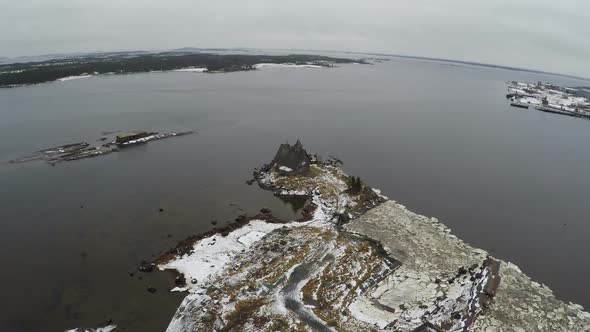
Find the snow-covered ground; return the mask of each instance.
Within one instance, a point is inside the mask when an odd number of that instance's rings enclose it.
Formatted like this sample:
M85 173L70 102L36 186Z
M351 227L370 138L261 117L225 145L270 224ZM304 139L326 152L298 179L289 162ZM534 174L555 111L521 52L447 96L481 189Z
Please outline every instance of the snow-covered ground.
M187 289L199 289L204 284L224 270L226 264L239 253L247 248L270 232L283 226L282 224L273 224L260 220L253 220L249 224L230 233L225 237L220 234L216 234L210 237L201 240L194 244L194 248L192 253L180 257L165 264L159 265L160 270L172 269L182 273L187 281Z
M66 332L109 332L114 331L117 327L117 325L111 324L103 327L93 328L77 328L65 331Z
M520 82L508 82L508 92L512 100L518 102L535 106L539 106L543 105L543 100L547 100L547 107L568 112L589 116L590 114L590 100L583 97L577 97L565 90L558 90L555 86L544 84Z
M305 222L271 223L261 220L252 220L248 224L229 233L225 237L221 234L216 234L198 241L194 245L191 253L176 258L157 267L161 270L175 270L184 275L187 283L186 288L175 288L174 291L195 291L200 289L209 281L225 270L227 264L239 254L247 249L266 235L274 230L284 227L288 228L305 226L330 227L329 218L332 208L323 204L317 192L312 200L318 205L310 221Z
M188 67L186 68L182 68L173 70L171 71L178 72L187 72L202 73L207 71L207 68L192 67Z
M64 82L79 79L89 78L93 76L94 75L81 75L77 76L71 76L58 79L57 81L62 82Z
M1 71L0 74L10 74L21 73L27 70L13 70L11 71Z
M256 69L273 68L322 68L322 66L313 64L301 64L287 63L283 64L273 63L260 63L255 65L252 67Z

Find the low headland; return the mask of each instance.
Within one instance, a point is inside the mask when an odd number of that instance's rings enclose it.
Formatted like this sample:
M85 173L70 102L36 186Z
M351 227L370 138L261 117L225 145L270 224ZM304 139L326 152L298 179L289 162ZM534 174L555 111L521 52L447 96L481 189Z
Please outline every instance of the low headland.
M56 59L36 62L0 64L0 88L9 88L55 81L64 81L101 75L116 75L137 73L170 71L218 73L255 70L271 65L276 65L324 67L331 67L336 64L349 63L364 63L364 60L357 60L316 55L295 54L289 55L220 54L184 52L174 52L150 53L108 53Z

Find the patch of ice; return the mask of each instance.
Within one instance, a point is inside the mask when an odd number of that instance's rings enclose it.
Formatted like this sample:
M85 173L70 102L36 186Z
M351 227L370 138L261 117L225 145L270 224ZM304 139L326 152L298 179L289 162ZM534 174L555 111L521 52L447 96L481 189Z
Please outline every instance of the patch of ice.
M64 331L66 332L109 332L115 330L117 327L117 325L112 324L107 326L96 328L77 328Z
M525 98L521 98L518 100L522 103L535 105L539 105L543 103L542 102L536 98L532 97L523 97Z
M304 190L281 190L276 192L276 195L281 196L308 196L308 192Z
M183 292L188 291L188 287L175 287L169 291L173 292Z
M0 74L8 74L21 73L27 70L13 70L11 71L4 71L0 72Z
M125 145L130 145L143 142L147 142L156 138L157 138L157 135L150 135L145 137L133 140L130 140L122 144Z
M62 82L64 82L79 79L88 78L94 76L92 75L81 75L77 76L71 76L58 79L57 81Z
M207 68L191 67L185 67L187 68L183 68L172 70L175 72L191 72L202 73L207 71Z
M321 68L323 67L319 65L309 64L302 64L286 63L282 64L274 63L260 63L255 65L252 67L256 69L271 68Z
M368 300L363 297L359 298L349 305L348 309L353 317L360 321L368 323L377 326L381 329L385 328L390 322L382 316L387 315L387 313L381 310L376 309Z
M238 242L246 246L250 246L253 243L259 240L267 234L268 233L257 231L252 231L238 238Z
M279 169L280 170L284 172L291 172L294 170L286 166L280 166Z
M166 332L181 332L186 331L186 327L192 325L185 320L191 320L190 308L196 306L192 303L200 303L209 300L209 296L208 296L197 291L188 295L184 298L177 311L166 330Z

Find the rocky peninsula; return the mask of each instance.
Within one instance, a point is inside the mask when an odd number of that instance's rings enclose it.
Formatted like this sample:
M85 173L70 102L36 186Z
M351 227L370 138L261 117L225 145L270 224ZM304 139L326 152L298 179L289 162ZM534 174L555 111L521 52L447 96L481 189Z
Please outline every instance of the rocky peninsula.
M190 238L154 263L160 270L174 270L182 274L174 291L189 291L172 319L167 331L508 331L590 331L590 315L580 306L558 300L548 288L530 279L515 265L493 257L484 250L473 247L454 236L448 228L437 220L414 213L365 184L360 178L346 175L337 159L322 160L307 153L298 141L296 145L282 144L273 161L254 171L254 178L260 187L282 197L298 197L307 199L302 219L290 221L278 220L267 213L252 217L244 216L233 226Z

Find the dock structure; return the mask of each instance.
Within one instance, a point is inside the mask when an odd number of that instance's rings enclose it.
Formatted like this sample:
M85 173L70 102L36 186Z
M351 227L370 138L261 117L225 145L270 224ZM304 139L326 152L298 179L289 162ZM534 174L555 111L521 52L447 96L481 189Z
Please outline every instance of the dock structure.
M586 115L579 112L574 112L547 106L537 106L539 107L535 107L535 109L544 112L558 114L570 116L574 117L590 119L590 114Z
M528 108L532 105L537 110L550 113L565 115L573 117L590 119L590 100L579 89L556 86L552 84L517 82L513 81L508 83L508 92L506 96L510 101L510 106L521 108Z
M529 108L529 104L527 104L519 102L513 102L509 104L511 105L511 106L519 108L527 109Z

